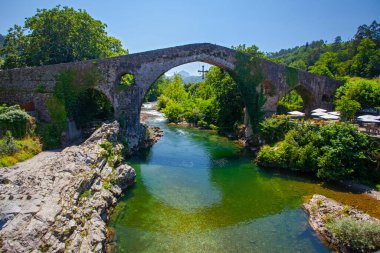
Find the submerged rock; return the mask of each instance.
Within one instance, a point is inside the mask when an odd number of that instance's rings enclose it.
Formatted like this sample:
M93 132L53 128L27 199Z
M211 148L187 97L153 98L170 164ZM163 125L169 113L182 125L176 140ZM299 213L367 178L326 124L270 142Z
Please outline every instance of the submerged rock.
M106 240L106 222L108 218L108 210L110 206L115 204L122 191L134 183L135 173L132 167L124 164L112 169L106 159L110 159L100 144L106 141L111 142L117 151L119 126L116 121L109 124L104 124L89 138L81 145L69 147L60 152L44 152L33 158L10 168L1 168L0 176L0 252L104 252ZM115 156L120 156L120 152L116 152Z

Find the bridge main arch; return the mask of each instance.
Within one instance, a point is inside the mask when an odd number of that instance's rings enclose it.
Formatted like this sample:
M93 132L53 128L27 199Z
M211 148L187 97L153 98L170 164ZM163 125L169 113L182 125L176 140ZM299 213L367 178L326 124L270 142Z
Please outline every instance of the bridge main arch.
M230 73L234 73L235 63L235 51L231 49L215 45L204 43L206 44L195 44L158 50L132 55L125 56L119 61L119 65L116 69L112 83L112 89L115 90L114 94L115 98L116 106L114 105L116 118L122 118L128 124L127 131L128 138L131 145L137 145L143 130L139 121L140 110L146 94L155 81L161 76L169 70L178 66L193 62L204 62L221 68ZM126 88L122 91L116 91L122 77L124 74L132 74L134 77L134 84Z

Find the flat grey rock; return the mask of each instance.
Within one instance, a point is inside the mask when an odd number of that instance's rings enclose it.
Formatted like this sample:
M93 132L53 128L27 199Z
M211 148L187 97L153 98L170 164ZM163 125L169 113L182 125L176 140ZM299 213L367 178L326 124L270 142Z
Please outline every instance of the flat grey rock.
M26 161L9 168L0 168L0 252L105 252L106 232L106 221L108 217L108 208L116 202L123 189L134 183L135 171L129 165L122 165L116 168L111 168L103 157L102 149L99 145L106 140L111 141L116 148L120 148L117 142L117 135L119 131L119 126L116 121L109 124L104 124L87 140L79 146L72 146L56 152L45 151ZM117 184L110 187L103 187L105 181L110 182L110 177L114 177ZM84 196L85 191L89 194Z

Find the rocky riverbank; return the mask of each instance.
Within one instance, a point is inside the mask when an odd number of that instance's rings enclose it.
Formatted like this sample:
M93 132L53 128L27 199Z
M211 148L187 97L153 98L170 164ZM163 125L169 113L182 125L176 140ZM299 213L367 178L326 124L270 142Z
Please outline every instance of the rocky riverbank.
M60 152L45 152L25 162L9 168L1 168L0 179L0 252L104 252L106 240L106 225L109 207L115 204L122 191L135 182L135 171L130 166L121 163L121 153L122 145L118 143L119 124L115 122L108 124L104 124L96 131L82 145L69 147Z
M372 251L380 246L380 220L377 219L352 207L343 205L335 201L324 196L315 194L310 200L303 204L303 208L309 213L309 223L313 229L321 235L331 246L336 248L341 252L356 252L360 251L364 252L368 252ZM342 221L343 218L347 221L346 225L341 226L342 231L340 236L333 232L331 224L335 221ZM370 224L375 225L377 229L360 230L360 227L369 227ZM352 227L356 222L359 222L356 229ZM372 250L368 245L373 245Z

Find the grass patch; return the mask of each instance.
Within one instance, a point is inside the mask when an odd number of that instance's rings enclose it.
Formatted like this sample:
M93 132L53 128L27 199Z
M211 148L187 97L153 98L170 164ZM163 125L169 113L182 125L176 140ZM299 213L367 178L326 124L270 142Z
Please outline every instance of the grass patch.
M12 166L17 163L28 159L34 156L40 152L41 152L42 148L42 146L38 138L26 137L22 139L14 139L16 150L13 154L1 153L0 154L0 167L7 167ZM0 138L0 146L2 146L4 142L4 138Z

